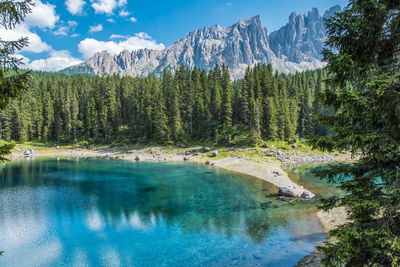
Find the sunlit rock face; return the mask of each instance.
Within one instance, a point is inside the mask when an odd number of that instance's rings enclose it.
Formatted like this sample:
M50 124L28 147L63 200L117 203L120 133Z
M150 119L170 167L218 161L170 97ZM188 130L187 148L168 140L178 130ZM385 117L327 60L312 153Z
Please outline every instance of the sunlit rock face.
M196 67L208 71L218 64L227 64L231 74L234 79L242 78L247 67L257 64L271 63L274 69L284 72L293 72L323 67L321 52L326 38L326 31L323 19L329 17L340 10L339 5L328 10L322 17L316 7L306 14L300 14L292 13L287 24L280 29L269 34L267 30L262 24L259 16L241 20L233 25L225 28L217 25L192 31L169 47L162 50L141 49L133 51L124 50L119 55L112 55L105 51L99 52L80 65L67 68L60 72L70 74L80 73L83 69L86 73L105 74L116 73L142 77L152 74L160 75L166 70L174 71L182 64L190 68Z
M290 15L288 24L277 31L270 34L270 46L275 55L279 58L286 59L287 61L299 64L303 62L309 63L316 60L320 61L322 60L321 51L324 45L326 38L326 31L323 19L331 16L336 12L338 12L342 9L338 6L335 6L325 12L324 17L321 17L317 8L313 8L307 15L303 14L297 14L294 12Z

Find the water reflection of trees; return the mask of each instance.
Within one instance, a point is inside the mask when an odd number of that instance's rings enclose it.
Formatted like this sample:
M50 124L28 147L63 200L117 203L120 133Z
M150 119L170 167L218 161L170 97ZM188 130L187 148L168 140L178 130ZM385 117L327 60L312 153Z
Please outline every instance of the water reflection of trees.
M203 231L210 231L228 236L239 234L249 237L256 242L262 241L274 228L290 226L290 231L298 231L293 225L293 221L312 215L310 211L302 206L282 203L273 198L266 199L264 196L274 191L269 185L262 181L252 178L239 177L212 170L208 173L201 168L189 165L167 164L162 164L154 168L155 165L110 161L111 162L86 160L44 160L12 162L2 169L1 186L0 192L6 188L22 186L32 188L45 187L62 189L65 194L50 204L57 214L67 211L72 216L81 210L99 213L105 225L119 225L126 221L136 220L144 227L150 226L156 223L165 222L168 227L179 227L183 233L197 233ZM262 206L261 203L271 200L271 203ZM40 207L32 205L32 209L39 209ZM194 176L189 178L184 175Z

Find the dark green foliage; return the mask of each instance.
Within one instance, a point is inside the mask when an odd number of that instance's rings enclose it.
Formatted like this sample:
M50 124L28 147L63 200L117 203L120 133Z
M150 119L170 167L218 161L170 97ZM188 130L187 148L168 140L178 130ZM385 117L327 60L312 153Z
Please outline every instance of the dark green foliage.
M81 64L74 66L69 67L59 71L59 73L65 74L68 75L84 74L87 75L95 75L95 74L94 70L85 63L81 63Z
M220 144L238 143L255 144L262 139L277 139L289 141L305 135L298 131L300 121L299 106L306 100L312 108L314 96L305 99L303 90L310 90L310 84L305 82L311 79L314 86L322 79L323 71L309 71L292 75L279 75L272 72L271 66L259 65L248 69L243 80L232 82L226 65L221 68L217 65L209 74L196 68L192 70L181 66L175 74L166 71L161 79L152 76L145 78L122 77L115 75L105 77L77 75L71 76L41 72L34 72L28 90L18 99L12 101L2 113L2 138L6 140L37 140L61 142L74 142L80 140L86 140L92 142L156 142L206 140L215 141ZM314 109L310 108L302 113L312 121ZM311 127L306 134L310 134L320 129ZM293 88L294 81L302 81Z
M15 41L3 41L0 36L0 121L1 119L0 126L1 133L0 138L9 137L11 138L11 113L2 111L8 103L10 99L19 95L21 91L25 88L29 78L29 72L25 71L20 71L18 67L22 63L22 59L13 56L16 52L28 44L28 38L21 38ZM0 27L4 27L6 29L13 29L14 27L22 22L27 13L31 12L32 0L16 1L17 0L0 1ZM4 143L0 145L0 162L6 160L5 156L8 155L14 146L12 143ZM21 119L15 122L17 126L21 123ZM14 110L13 114L15 115L19 110ZM0 255L1 257L4 251L0 251ZM4 126L7 128L3 130ZM22 134L22 131L18 132Z
M3 161L7 159L4 157L8 155L10 150L14 147L14 144L10 143L6 144L2 144L0 147L0 161Z
M21 38L15 41L5 41L0 39L0 109L3 109L6 105L11 97L16 97L25 86L30 73L25 71L21 72L17 67L22 63L22 59L13 56L16 52L28 44L28 38ZM4 1L0 2L0 25L6 29L12 29L23 20L27 13L31 11L32 0L26 0L24 1Z
M26 87L29 77L29 72L25 71L20 71L18 67L22 63L22 59L12 56L19 50L26 46L28 42L27 38L21 38L15 41L5 41L0 39L0 112L4 109L9 102L11 98L18 96L22 90ZM31 10L32 0L26 0L24 1L4 1L0 2L0 26L6 29L12 29L21 22L24 18ZM1 112L0 117L2 123L0 123L0 130L2 130L2 137L11 137L11 129L7 129L3 130L4 127L10 126L12 114L16 114L18 111L17 107L13 111L5 112ZM4 160L4 156L7 155L14 145L2 144L0 147L0 161ZM14 123L18 127L21 123L21 118Z
M344 206L348 208L350 222L329 233L336 239L319 248L326 256L323 264L329 266L399 266L400 262L400 145L400 59L400 4L398 0L352 0L344 11L327 21L329 36L327 43L331 48L324 51L324 56L328 63L328 80L330 87L325 88L321 98L324 105L332 108L335 113L330 116L321 116L320 121L331 127L334 135L330 137L325 137L315 141L315 146L330 150L335 149L339 150L350 149L355 153L361 153L361 160L351 164L336 166L327 171L320 173L321 177L335 178L340 177L351 177L340 182L340 187L346 193L344 196L326 200L323 208L327 209L337 206Z

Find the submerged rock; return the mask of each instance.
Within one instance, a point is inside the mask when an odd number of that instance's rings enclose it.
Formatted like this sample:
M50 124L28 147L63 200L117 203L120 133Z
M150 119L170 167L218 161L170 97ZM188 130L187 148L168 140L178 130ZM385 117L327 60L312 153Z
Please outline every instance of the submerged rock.
M268 202L260 203L260 208L263 209L269 208L272 204L272 202L270 201L266 201Z
M279 200L283 201L284 202L288 202L288 203L293 201L293 199L291 199L285 196L279 196Z

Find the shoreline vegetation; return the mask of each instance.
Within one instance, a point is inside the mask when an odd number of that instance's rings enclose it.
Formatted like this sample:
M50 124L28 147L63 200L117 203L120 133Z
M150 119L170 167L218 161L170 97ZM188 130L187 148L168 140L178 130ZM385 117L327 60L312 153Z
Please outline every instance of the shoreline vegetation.
M9 159L41 157L84 157L103 158L109 160L122 160L148 162L188 162L209 165L229 171L250 176L264 180L277 187L277 191L288 189L295 193L291 197L313 198L314 194L302 186L292 181L285 170L296 166L301 166L318 163L341 162L354 160L349 152L333 153L324 153L314 150L302 144L288 145L282 142L275 142L270 144L265 143L262 147L248 147L244 148L189 146L179 143L175 145L158 146L119 145L83 146L69 145L63 146L35 143L29 143L17 144L10 155ZM346 212L343 208L335 209L328 211L320 211L316 214L327 232L346 222ZM290 194L279 192L281 201L290 201ZM301 195L306 191L310 197Z

